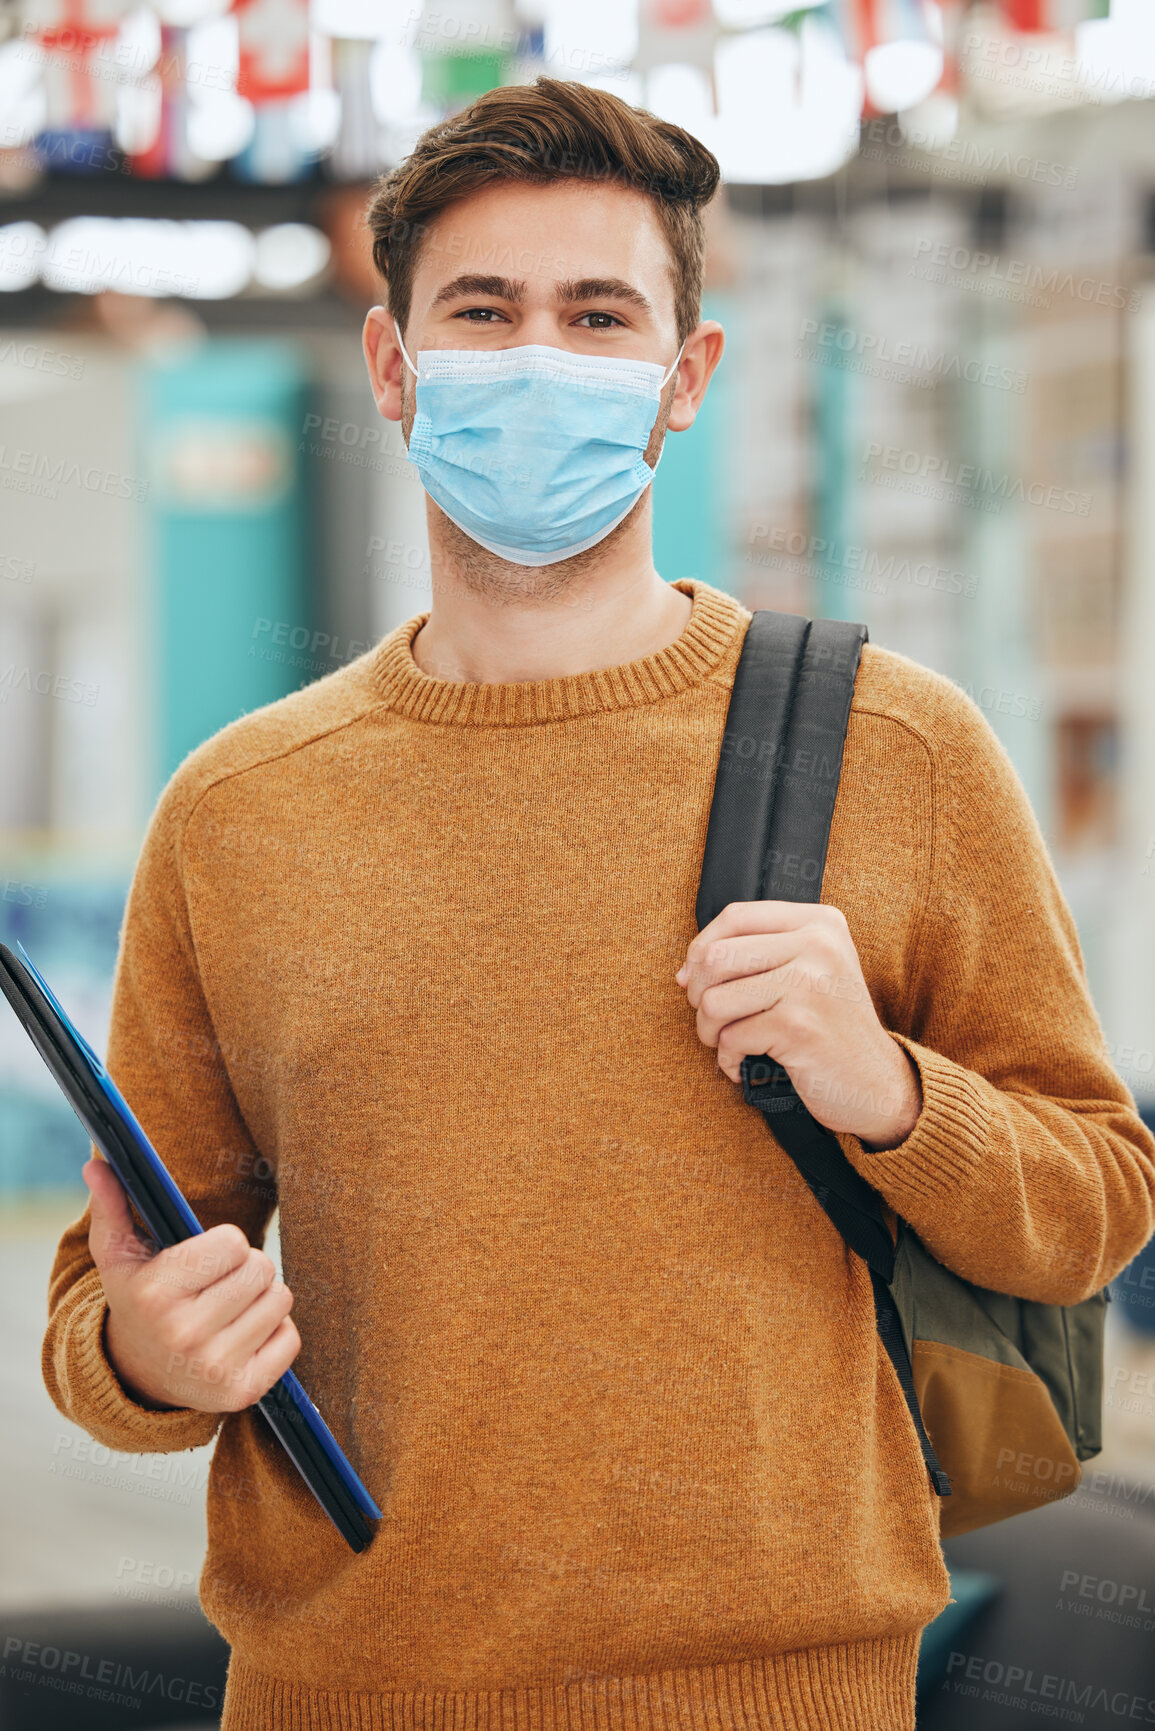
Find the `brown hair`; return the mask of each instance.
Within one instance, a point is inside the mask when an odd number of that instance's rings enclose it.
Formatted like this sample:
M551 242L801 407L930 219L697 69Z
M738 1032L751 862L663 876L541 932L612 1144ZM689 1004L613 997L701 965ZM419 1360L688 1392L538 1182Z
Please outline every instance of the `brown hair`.
M705 253L703 208L716 191L721 173L715 156L689 132L600 89L541 76L531 85L493 88L459 113L427 129L407 158L377 181L363 220L372 235L372 257L387 286L388 308L403 331L408 319L413 277L421 242L432 220L453 201L503 181L553 182L561 179L614 180L652 197L671 252L678 339L682 342L699 320Z

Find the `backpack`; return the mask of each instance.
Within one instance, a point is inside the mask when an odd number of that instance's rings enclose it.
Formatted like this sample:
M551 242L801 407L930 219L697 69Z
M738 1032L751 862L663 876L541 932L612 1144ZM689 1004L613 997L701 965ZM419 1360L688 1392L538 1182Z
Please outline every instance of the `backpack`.
M759 1112L850 1249L869 1266L878 1332L898 1378L939 1505L942 1537L964 1533L1068 1495L1080 1484L1082 1462L1101 1451L1106 1288L1074 1306L1044 1304L983 1289L956 1275L931 1255L909 1224L899 1219L893 1237L878 1193L855 1170L836 1139L803 1105L783 1068L766 1057L746 1057L740 1067L744 1097ZM856 674L867 631L863 625L764 611L754 612L738 664L717 771L696 911L699 930L732 901L770 899L818 903Z

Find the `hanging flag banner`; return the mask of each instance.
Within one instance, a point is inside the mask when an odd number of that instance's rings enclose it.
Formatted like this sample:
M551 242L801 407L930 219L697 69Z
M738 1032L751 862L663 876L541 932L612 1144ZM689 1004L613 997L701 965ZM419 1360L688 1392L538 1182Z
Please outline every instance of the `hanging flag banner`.
M1109 15L1109 0L1002 0L1003 17L1008 25L1019 32L1035 34L1072 31L1080 24Z
M1006 0L1005 8L1008 21L1016 30L1027 32L1039 32L1049 28L1049 21L1046 16L1047 9L1046 0Z
M121 19L134 5L134 0L25 0L22 36L44 54L47 108L46 130L55 133L91 133L109 130L115 119L117 82L109 75L114 62L108 52L119 34Z
M941 8L924 0L842 0L836 15L849 59L862 64L865 75L863 114L868 117L904 111L928 97L939 86L944 68Z
M705 79L709 89L713 111L717 112L718 102L715 75L715 52L722 33L710 0L642 0L639 16L639 38L631 69L644 76L669 64L696 67Z
M257 104L301 94L309 88L309 27L308 0L233 0L233 11L237 18L239 34L239 59L238 94Z
M133 173L143 179L184 178L189 154L187 144L188 83L187 78L187 29L176 26L161 24L161 49L153 75L159 88L155 92L157 112L155 128L148 143L129 154Z

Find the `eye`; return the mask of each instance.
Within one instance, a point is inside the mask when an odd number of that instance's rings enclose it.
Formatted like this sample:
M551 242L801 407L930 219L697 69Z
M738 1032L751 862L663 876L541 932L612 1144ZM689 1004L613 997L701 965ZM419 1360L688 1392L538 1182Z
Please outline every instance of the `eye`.
M469 322L491 322L495 318L501 318L505 317L497 309L490 307L468 307L454 314L455 318L463 319ZM475 318L474 315L482 315Z
M581 323L584 319L608 320L610 324L598 324L586 327L592 329L606 329L622 325L623 321L614 315L604 311L592 311L587 313L580 315L577 322Z

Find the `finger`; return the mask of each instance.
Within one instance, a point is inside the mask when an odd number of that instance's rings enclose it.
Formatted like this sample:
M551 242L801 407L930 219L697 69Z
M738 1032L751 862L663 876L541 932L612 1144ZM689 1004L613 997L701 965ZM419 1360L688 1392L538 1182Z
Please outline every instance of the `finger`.
M291 1365L302 1347L300 1337L291 1317L286 1317L270 1338L253 1356L245 1370L244 1386L246 1393L252 1391L251 1404L269 1390Z
M278 1278L275 1265L265 1252L248 1246L245 1260L202 1291L194 1299L189 1318L190 1323L200 1339L207 1339L227 1328L273 1285Z
M698 1008L704 991L718 983L764 973L784 966L796 958L805 946L810 928L801 927L794 931L780 934L759 934L714 941L695 962L689 964L684 984L691 1007Z
M149 1276L170 1286L179 1294L194 1299L233 1273L247 1262L252 1248L242 1229L231 1222L222 1224L162 1251L155 1259Z
M700 944L703 948L719 938L792 930L812 919L822 904L779 900L756 900L730 903L701 930L690 946L691 950Z
M721 1031L717 1043L717 1063L731 1081L740 1082L740 1068L743 1058L750 1055L774 1057L774 1047L781 1028L775 1010L771 1009L730 1023Z
M787 958L783 963L762 973L734 974L707 985L687 989L687 998L698 1010L697 1029L706 1044L717 1044L704 1030L714 1033L730 1022L776 1006L788 993L807 994L806 1001L826 1014L825 1004L815 1004L816 999L858 1003L867 994L860 976L834 972L823 965L824 958L804 943L792 954L796 934L786 936Z
M220 1331L213 1344L213 1357L236 1367L239 1373L270 1339L290 1312L293 1304L293 1294L283 1281L277 1280L238 1317L231 1324Z
M797 930L806 924L837 912L817 904L768 900L730 903L698 933L689 946L686 960L676 977L682 985L712 944L720 940L753 935L770 935Z
M90 1193L89 1249L95 1263L103 1274L125 1265L135 1265L153 1258L152 1248L142 1242L124 1190L108 1163L102 1158L93 1155L82 1169L81 1175Z
M776 1007L796 982L791 968L785 968L759 975L745 977L709 987L702 995L696 1015L696 1031L703 1044L715 1048L725 1028Z

